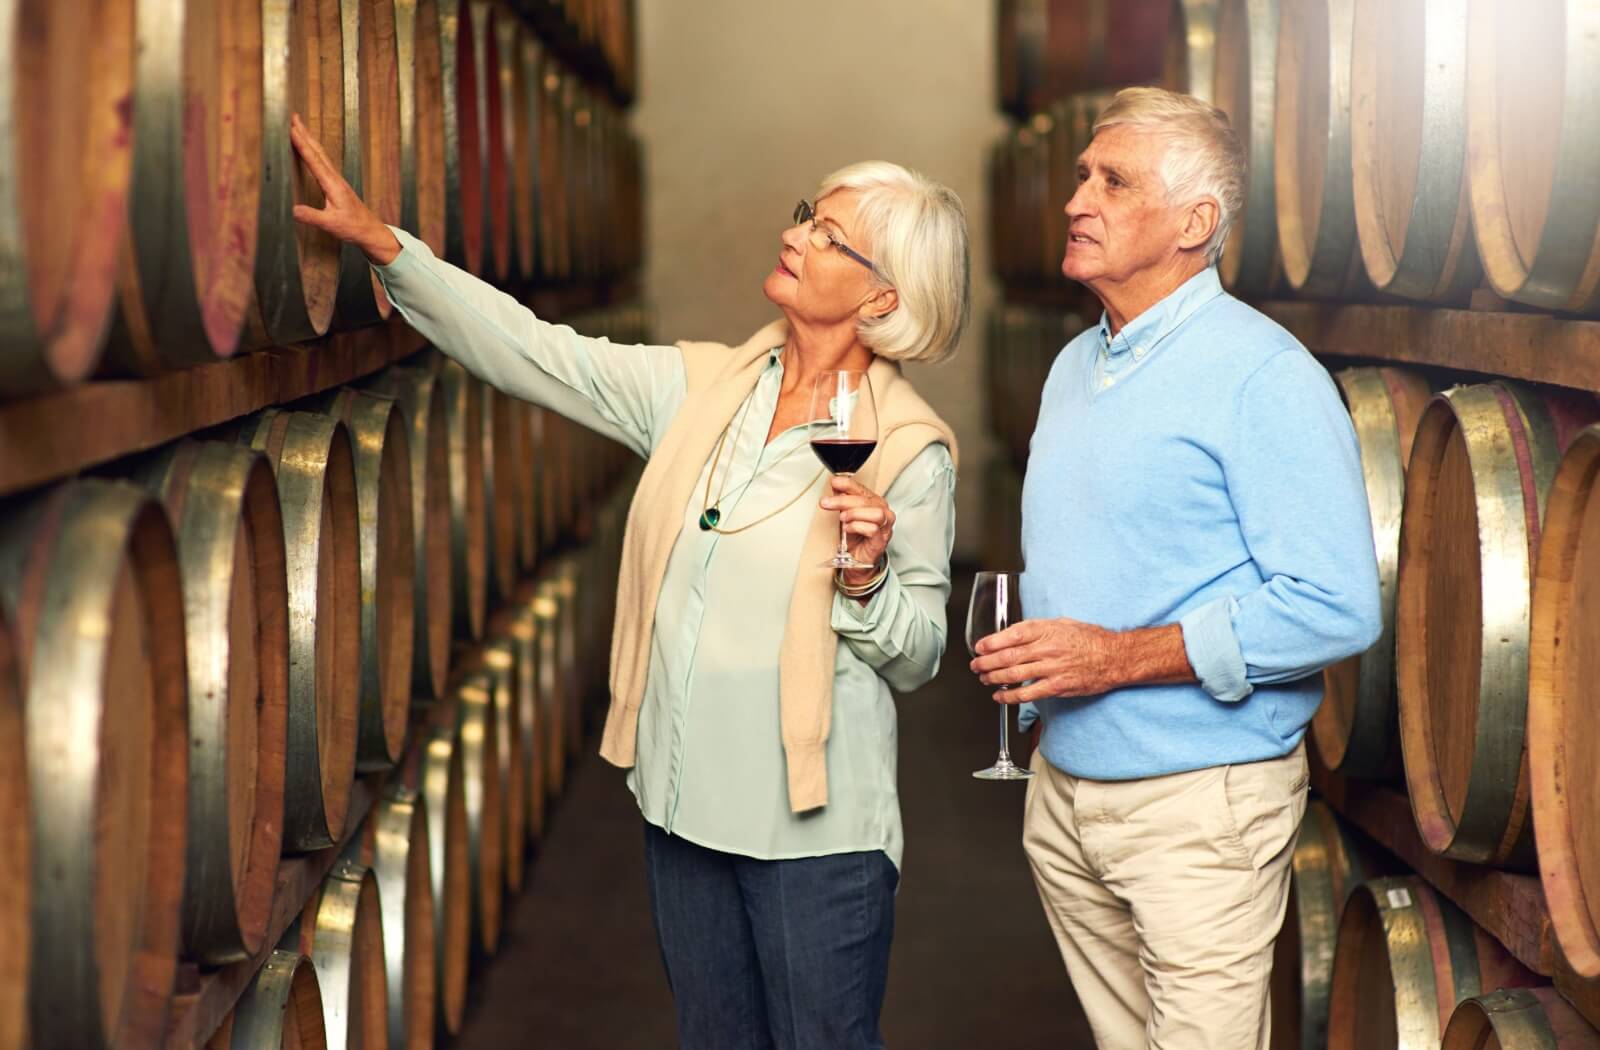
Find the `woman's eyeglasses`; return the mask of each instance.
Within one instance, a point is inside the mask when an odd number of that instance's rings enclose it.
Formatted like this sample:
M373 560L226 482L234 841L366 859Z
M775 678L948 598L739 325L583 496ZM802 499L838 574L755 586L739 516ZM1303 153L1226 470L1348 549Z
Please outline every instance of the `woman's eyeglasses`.
M813 205L809 201L802 199L797 205L793 214L794 225L810 224L809 238L812 246L820 250L832 247L877 274L876 266L871 260L850 248L818 223Z

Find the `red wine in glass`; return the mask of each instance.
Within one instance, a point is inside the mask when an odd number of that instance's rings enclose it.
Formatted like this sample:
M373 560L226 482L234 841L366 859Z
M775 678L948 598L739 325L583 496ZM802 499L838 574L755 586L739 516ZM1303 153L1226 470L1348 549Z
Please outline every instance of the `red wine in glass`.
M868 460L876 447L876 440L858 439L822 438L810 441L811 448L829 472L836 475L856 473Z

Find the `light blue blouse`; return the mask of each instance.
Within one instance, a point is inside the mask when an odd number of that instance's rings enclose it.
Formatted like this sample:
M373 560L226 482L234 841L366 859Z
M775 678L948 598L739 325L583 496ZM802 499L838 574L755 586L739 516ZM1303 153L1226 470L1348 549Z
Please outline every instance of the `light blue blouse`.
M801 426L766 440L784 376L780 349L775 347L753 391L736 416L712 488L725 531L759 519L806 490L791 506L748 531L726 536L697 528L711 462L707 462L693 492L660 591L634 766L627 779L646 821L707 847L767 860L881 849L899 866L903 839L896 781L897 715L891 688L907 693L932 678L944 649L954 523L954 468L947 448L932 444L915 457L885 494L897 517L886 585L865 605L836 596L831 619L839 638L827 755L829 804L796 816L788 805L778 699L779 655L799 549L827 484ZM621 346L542 321L509 296L435 257L423 243L397 229L404 251L378 273L398 310L419 333L474 373L502 390L560 413L649 457L684 402L686 382L682 356L675 346Z

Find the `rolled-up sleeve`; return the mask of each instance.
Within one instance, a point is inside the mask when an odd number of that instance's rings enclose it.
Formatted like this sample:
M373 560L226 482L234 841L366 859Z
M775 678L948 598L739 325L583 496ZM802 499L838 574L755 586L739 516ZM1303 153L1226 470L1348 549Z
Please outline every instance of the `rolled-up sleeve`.
M681 352L673 346L624 345L580 335L569 326L546 323L512 297L455 266L437 259L426 245L403 230L392 228L403 249L389 265L374 267L397 310L420 335L478 377L513 396L543 406L647 456L684 398L685 376Z
M1298 680L1370 647L1381 632L1381 610L1375 552L1358 448L1348 415L1328 376L1308 354L1296 349L1278 353L1264 364L1242 388L1236 408L1234 434L1224 465L1228 490L1248 550L1265 582L1244 595L1210 601L1180 618L1189 659L1203 687L1218 700L1235 701L1248 696L1253 686Z
M865 605L836 594L831 620L836 633L897 692L909 692L928 682L937 671L944 650L946 634L945 611L951 588L949 561L955 532L955 471L947 449L941 444L931 444L911 461L884 495L895 515L895 527L888 551L889 573L884 585Z

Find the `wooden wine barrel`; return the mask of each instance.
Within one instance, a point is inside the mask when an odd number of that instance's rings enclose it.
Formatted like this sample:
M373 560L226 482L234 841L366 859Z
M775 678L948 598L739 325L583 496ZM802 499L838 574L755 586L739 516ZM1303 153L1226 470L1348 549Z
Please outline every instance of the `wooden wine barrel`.
M1358 442L1378 564L1384 630L1370 650L1328 668L1324 676L1325 694L1311 725L1312 740L1327 768L1358 778L1385 779L1399 776L1401 759L1395 681L1395 612L1402 508L1404 503L1406 470L1418 421L1431 396L1427 379L1401 368L1346 368L1334 376L1351 415Z
M1356 241L1353 188L1351 177L1350 56L1354 23L1354 0L1281 0L1275 83L1274 173L1276 226L1285 279L1292 288L1309 296L1347 297L1359 292L1365 283Z
M285 937L283 946L310 957L318 974L328 1050L386 1050L388 1043L388 995L383 920L377 880L371 870L347 857L339 859Z
M580 614L584 593L579 584L584 582L578 562L572 556L561 560L556 567L554 581L555 593L559 596L560 618L558 666L566 701L564 721L568 757L576 756L582 749L584 729L584 712L588 682L580 649L584 642L580 635Z
M1036 103L1046 103L1073 93L1113 86L1152 82L1160 78L1171 11L1170 0L1049 0L1043 64L1044 95Z
M499 770L498 724L491 679L480 672L469 675L457 690L455 699L459 746L462 753L471 883L473 949L480 956L491 956L497 950L500 938L505 874L504 798Z
M561 280L570 276L570 244L567 231L569 221L566 182L569 130L562 116L562 96L565 74L561 63L547 53L543 74L543 91L539 113L539 184L540 264L542 277Z
M542 467L539 458L536 415L541 409L529 403L513 399L513 432L522 466L515 480L515 497L518 507L517 563L523 573L531 572L537 566L540 550L540 528L543 510L541 503Z
M499 97L489 89L498 78L498 67L489 67L492 58L488 6L481 0L462 0L456 32L456 128L459 144L459 193L461 197L461 245L466 254L466 268L475 273L498 278L493 256L491 224L490 153L490 99Z
M17 660L4 607L0 601L0 935L12 948L0 958L0 1049L19 1050L26 1045L27 990L30 973L32 888L31 877L32 833L29 820L29 797L23 717L23 696Z
M482 637L487 610L488 530L486 502L482 384L457 362L438 354L431 363L443 392L450 467L450 532L453 627L456 637L475 640Z
M1534 860L1525 750L1531 576L1538 547L1543 505L1560 455L1555 425L1541 400L1525 388L1499 383L1456 388L1432 398L1417 428L1406 485L1401 543L1396 632L1401 735L1405 772L1420 833L1432 850L1459 859L1530 870Z
M1270 990L1272 1046L1278 1050L1318 1050L1326 1045L1329 996L1337 931L1344 904L1355 887L1376 875L1368 851L1350 835L1331 809L1323 801L1315 800L1308 805L1295 846L1285 922L1274 945Z
M999 0L997 7L997 69L998 91L1001 107L1017 116L1026 116L1034 106L1041 91L1044 66L1044 50L1049 21L1047 0Z
M576 223L574 233L578 277L592 281L600 275L602 245L605 238L605 218L601 210L600 186L603 143L600 112L594 93L583 79L574 77L569 80L573 94L571 116L576 144L576 163L572 169L575 182L573 215Z
M265 453L275 469L285 535L289 620L288 739L284 801L284 847L289 850L320 849L337 842L344 828L354 776L360 693L360 599L359 517L355 473L348 429L340 422L323 415L267 409L239 424L238 443Z
M1457 1003L1491 989L1528 982L1525 973L1488 934L1475 926L1462 912L1416 877L1374 879L1355 888L1339 922L1329 1003L1328 1050L1395 1050L1436 1047Z
M136 85L131 104L133 167L126 248L119 263L120 319L107 359L118 370L144 374L229 357L239 344L252 293L261 192L263 23L260 0L166 0L137 4Z
M504 873L506 890L511 893L519 893L523 886L527 831L527 787L524 779L526 760L523 750L525 738L519 694L519 672L516 648L511 637L501 637L488 642L483 648L483 663L489 677L496 721L496 770L500 783L504 836Z
M465 775L458 731L452 726L434 728L428 737L421 758L416 787L428 813L428 848L434 915L437 1031L442 1038L459 1034L464 1014L472 936L472 878L469 854Z
M397 399L407 426L414 552L412 673L411 682L415 695L434 700L444 695L449 668L452 601L451 527L450 518L451 468L447 417L442 384L430 371L416 368L392 367L376 376L369 388Z
M502 12L495 22L496 45L500 63L499 74L500 106L503 129L501 135L508 178L509 212L509 231L512 236L513 266L511 276L525 281L535 277L537 238L535 185L536 142L532 108L538 97L530 92L530 82L536 82L539 73L538 46L532 33L522 27L517 19Z
M343 176L384 223L392 225L401 223L403 206L401 122L394 0L341 0L344 134L341 164ZM363 252L353 244L344 244L341 253L335 314L341 327L353 328L388 318L393 310L379 278Z
M81 380L93 370L100 356L115 302L117 262L123 239L131 173L131 99L135 73L135 0L17 0L7 6L0 92L0 110L9 115L0 128L0 223L6 232L0 251L0 266L7 274L0 302L0 392L20 393Z
M491 261L495 276L504 282L513 276L513 226L511 196L511 172L507 163L508 149L505 139L506 123L503 111L504 95L501 89L502 67L508 63L515 65L517 56L502 54L499 45L498 23L516 18L511 12L493 0L469 0L473 34L473 46L478 55L480 118L486 185L485 207Z
M1351 144L1356 223L1366 274L1377 291L1436 303L1464 300L1481 276L1473 241L1466 174L1466 0L1356 0L1351 63Z
M1591 702L1600 619L1594 612L1597 542L1595 538L1600 515L1593 502L1600 465L1600 426L1582 430L1564 456L1549 493L1539 553L1531 623L1527 739L1532 804L1537 826L1538 865L1555 934L1571 967L1583 977L1600 977L1600 846L1597 842L1597 801L1593 787L1600 745Z
M328 1050L323 1019L323 1004L316 967L310 959L295 952L275 949L257 973L223 1025L205 1044L206 1050Z
M1600 1034L1552 987L1502 989L1464 1000L1457 1006L1444 1033L1440 1050L1600 1050Z
M13 630L24 695L24 748L30 806L32 908L27 1042L34 1049L157 1045L164 1032L179 950L186 850L189 736L186 705L183 585L174 538L164 509L142 488L122 481L70 480L0 518L0 588Z
M1475 0L1469 3L1466 113L1470 204L1478 252L1489 284L1501 297L1549 309L1590 313L1600 310L1600 202L1590 190L1600 179L1600 140L1592 118L1596 63L1600 58L1600 18L1591 4L1558 0L1516 5L1504 0Z
M440 3L436 0L393 0L398 87L401 202L401 225L424 242L439 258L445 258L447 216L444 131L444 92L441 47Z
M254 278L255 300L247 318L249 346L299 343L326 333L332 321L339 281L341 246L332 236L294 220L292 210L298 203L320 208L325 202L318 183L294 153L289 134L291 114L297 113L331 158L345 155L341 18L339 0L298 0L293 4L274 2L262 4L263 103L260 213Z
M1218 268L1225 287L1238 294L1265 295L1272 291L1282 276L1277 244L1274 146L1279 0L1220 0L1218 8L1213 103L1227 114L1246 154L1247 176L1245 204L1235 218Z
M516 612L509 629L515 658L515 692L522 737L522 779L526 794L525 808L527 837L531 843L542 839L545 825L547 780L545 769L544 737L548 731L542 719L539 671L540 650L537 619L531 601Z
M316 401L325 414L344 423L349 433L356 476L360 558L360 696L356 768L361 772L386 769L400 760L404 749L411 701L415 635L416 547L413 526L412 464L406 422L401 406L390 396L343 388L328 392Z
M394 787L379 801L369 821L373 824L372 869L377 881L381 909L388 996L388 1044L394 1050L430 1050L434 1045L437 966L427 806L422 795L407 787Z
M548 421L555 429L555 452L558 469L556 498L560 537L565 541L576 538L578 521L582 509L580 491L585 476L581 448L582 429L563 416L551 414Z
M465 0L436 0L440 35L440 61L445 181L445 260L468 269L467 234L461 196L460 137L460 48L461 14ZM481 235L475 234L473 253L481 251Z
M182 926L185 954L205 964L220 965L255 955L263 946L275 891L281 844L287 734L288 625L284 530L272 468L260 453L219 442L179 441L136 466L134 477L162 499L175 531L183 587L189 735L188 835Z
M486 383L481 383L482 419L482 467L484 483L487 576L491 595L498 603L512 598L519 574L518 559L519 529L518 512L520 508L519 481L524 469L516 424L518 413L518 402Z
M1218 0L1171 0L1171 12L1168 19L1164 50L1161 84L1169 90L1192 95L1208 102L1214 102L1215 76L1215 59Z

